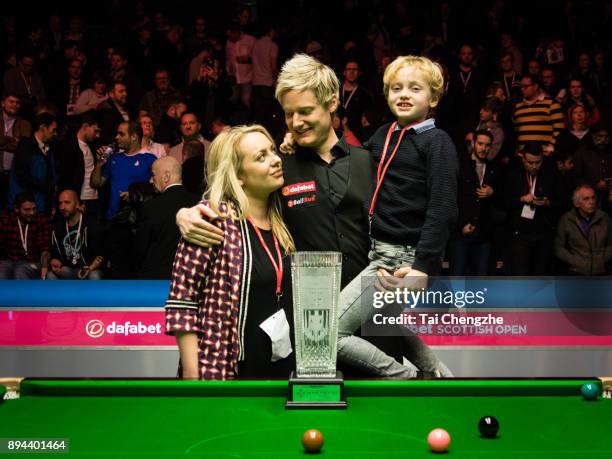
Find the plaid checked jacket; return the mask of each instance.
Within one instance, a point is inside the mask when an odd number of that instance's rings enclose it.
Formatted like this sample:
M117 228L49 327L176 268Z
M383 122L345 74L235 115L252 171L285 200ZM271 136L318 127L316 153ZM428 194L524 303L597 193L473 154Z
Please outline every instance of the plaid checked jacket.
M37 214L33 222L28 225L27 242L28 252L26 253L21 243L19 228L17 220L18 218L14 211L10 211L5 213L0 213L0 260L6 258L13 261L26 260L30 262L40 263L41 259L41 254L49 249L50 241L50 226L47 217L42 214ZM22 225L24 233L26 225Z
M194 332L198 334L199 346L198 359L201 379L211 379L222 380L235 378L238 362L243 358L244 326L247 317L249 285L252 262L252 255L248 229L244 220L233 220L229 218L213 222L225 232L223 244L209 248L203 248L181 239L176 254L172 272L170 292L165 306L166 334L173 335L178 331ZM228 205L221 203L220 212L227 212Z

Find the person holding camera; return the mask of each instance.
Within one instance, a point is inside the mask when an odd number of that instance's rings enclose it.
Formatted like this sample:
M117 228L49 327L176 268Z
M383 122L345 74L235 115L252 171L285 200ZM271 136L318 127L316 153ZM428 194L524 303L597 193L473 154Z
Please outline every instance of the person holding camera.
M189 70L189 85L187 94L193 108L196 112L198 118L202 120L205 127L209 129L216 113L216 109L218 105L219 87L219 81L221 70L221 66L218 60L213 58L213 50L211 46L207 44L203 48L201 52L192 60Z

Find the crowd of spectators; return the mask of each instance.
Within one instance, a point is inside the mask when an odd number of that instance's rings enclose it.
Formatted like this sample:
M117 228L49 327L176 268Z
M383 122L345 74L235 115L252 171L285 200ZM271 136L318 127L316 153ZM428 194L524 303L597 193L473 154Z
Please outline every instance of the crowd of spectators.
M100 14L85 13L81 4L67 2L59 11L37 6L36 21L25 7L3 15L0 25L1 92L0 149L0 247L0 278L146 278L149 271L163 278L168 269L152 269L147 250L159 250L159 244L143 245L143 207L167 186L181 185L193 196L200 196L205 188L204 169L211 140L226 126L260 122L281 142L284 134L284 115L274 97L275 78L282 62L296 52L306 52L336 69L341 82L339 107L334 126L352 145L364 144L379 126L391 118L382 93L382 73L396 55L424 55L442 64L446 76L445 93L435 113L436 124L448 132L459 151L459 221L447 247L448 272L453 275L600 275L610 273L612 252L612 150L609 123L612 105L611 55L612 1L441 1L420 5L406 1L268 2L264 0L223 5L177 1L170 5L151 2L99 2ZM159 187L152 178L155 170L167 170L173 182Z

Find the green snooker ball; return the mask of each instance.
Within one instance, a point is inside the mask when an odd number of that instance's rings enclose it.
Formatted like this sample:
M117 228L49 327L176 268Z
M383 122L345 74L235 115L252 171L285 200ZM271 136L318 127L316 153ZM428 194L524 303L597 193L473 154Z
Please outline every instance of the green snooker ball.
M587 400L592 401L597 400L599 393L599 387L594 383L587 383L581 386L581 392L585 400Z

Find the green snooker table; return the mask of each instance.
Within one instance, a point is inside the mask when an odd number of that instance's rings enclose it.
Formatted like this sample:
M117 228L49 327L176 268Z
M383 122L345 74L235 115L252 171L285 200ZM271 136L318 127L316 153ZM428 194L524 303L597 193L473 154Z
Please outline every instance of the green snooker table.
M18 398L0 401L0 436L3 440L0 455L6 451L6 438L69 439L69 457L101 458L112 457L173 458L185 456L219 458L296 458L312 456L301 448L301 433L310 428L321 430L325 440L320 456L330 458L402 458L435 457L426 443L427 434L437 426L446 429L452 438L448 456L458 458L563 458L612 457L612 399L600 398L596 401L585 401L580 393L581 385L588 381L603 386L599 379L545 380L499 380L363 381L345 381L348 408L344 410L286 410L287 381L245 381L211 382L164 380L26 380L21 381ZM483 439L478 432L478 420L485 415L495 415L502 426L496 439ZM13 452L5 457L20 457Z

